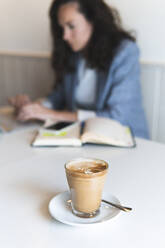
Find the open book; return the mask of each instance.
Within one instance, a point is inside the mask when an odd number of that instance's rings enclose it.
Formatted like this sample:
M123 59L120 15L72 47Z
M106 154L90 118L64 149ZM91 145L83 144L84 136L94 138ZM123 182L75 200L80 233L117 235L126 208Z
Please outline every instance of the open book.
M36 147L55 146L80 146L87 143L93 144L108 145L122 147L133 147L136 145L133 136L129 127L121 125L120 123L114 120L106 118L94 117L96 118L91 118L87 120L83 123L77 122L70 125L59 130L54 130L47 128L41 128L38 132L33 142L32 141L32 146Z

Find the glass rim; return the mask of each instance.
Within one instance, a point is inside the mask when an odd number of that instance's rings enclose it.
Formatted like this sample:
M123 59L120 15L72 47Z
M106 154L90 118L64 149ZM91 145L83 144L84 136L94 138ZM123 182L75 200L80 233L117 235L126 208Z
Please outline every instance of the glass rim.
M67 170L69 170L67 167L67 165L73 163L71 162L75 163L73 162L77 163L75 162L80 162L83 161L81 162L90 161L98 161L105 165L106 165L106 167L103 171L108 169L109 167L109 163L106 161L102 159L87 157L78 157L80 158L75 158L68 161L64 164L64 168Z

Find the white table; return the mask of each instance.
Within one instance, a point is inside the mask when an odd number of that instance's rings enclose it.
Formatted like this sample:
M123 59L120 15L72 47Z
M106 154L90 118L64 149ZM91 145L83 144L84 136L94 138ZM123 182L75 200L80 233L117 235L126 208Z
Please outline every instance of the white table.
M29 144L33 136L33 131L27 129L26 132L19 131L4 135L0 140L0 247L5 248L38 248L89 247L142 248L165 248L165 145L139 139L137 140L138 146L134 149L123 149L107 147L87 146L80 148L31 148ZM48 204L51 198L58 193L67 190L68 188L65 176L64 163L73 158L82 156L89 157L95 157L104 159L110 163L110 167L109 172L105 186L105 190L118 197L122 204L133 207L133 211L129 213L121 212L118 216L107 223L85 228L72 227L61 223L51 218L48 211Z

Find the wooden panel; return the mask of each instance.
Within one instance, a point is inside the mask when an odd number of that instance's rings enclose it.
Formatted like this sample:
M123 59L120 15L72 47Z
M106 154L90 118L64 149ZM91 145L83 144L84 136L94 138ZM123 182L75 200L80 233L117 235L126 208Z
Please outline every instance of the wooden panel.
M38 58L18 56L9 56L1 55L0 58L0 104L7 104L7 97L22 93L26 93L30 95L34 99L46 95L50 90L53 83L53 71L51 70L50 61L48 58Z
M142 64L141 69L141 83L142 87L143 103L149 128L150 134L151 139L156 140L157 135L158 115L159 100L160 86L160 82L161 74L160 67L155 65L150 65Z
M6 82L5 82L4 69L5 71L4 66L4 56L0 56L0 104L1 104L5 103L7 95L6 94L6 90L5 88Z
M160 92L160 98L159 98L160 100L158 112L159 112L158 121L157 137L156 138L157 141L165 143L165 66L163 67L162 65L161 71L162 71L161 75L162 75L161 79Z

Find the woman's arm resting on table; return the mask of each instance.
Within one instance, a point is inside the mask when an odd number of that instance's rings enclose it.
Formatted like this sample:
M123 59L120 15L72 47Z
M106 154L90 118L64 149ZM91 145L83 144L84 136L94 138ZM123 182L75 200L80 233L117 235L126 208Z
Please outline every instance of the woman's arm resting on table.
M77 121L77 114L76 112L62 111L58 111L46 108L40 104L36 103L30 103L32 104L28 104L22 107L17 117L18 120L22 121L26 121L34 119L45 121L49 119L53 120L54 121Z

